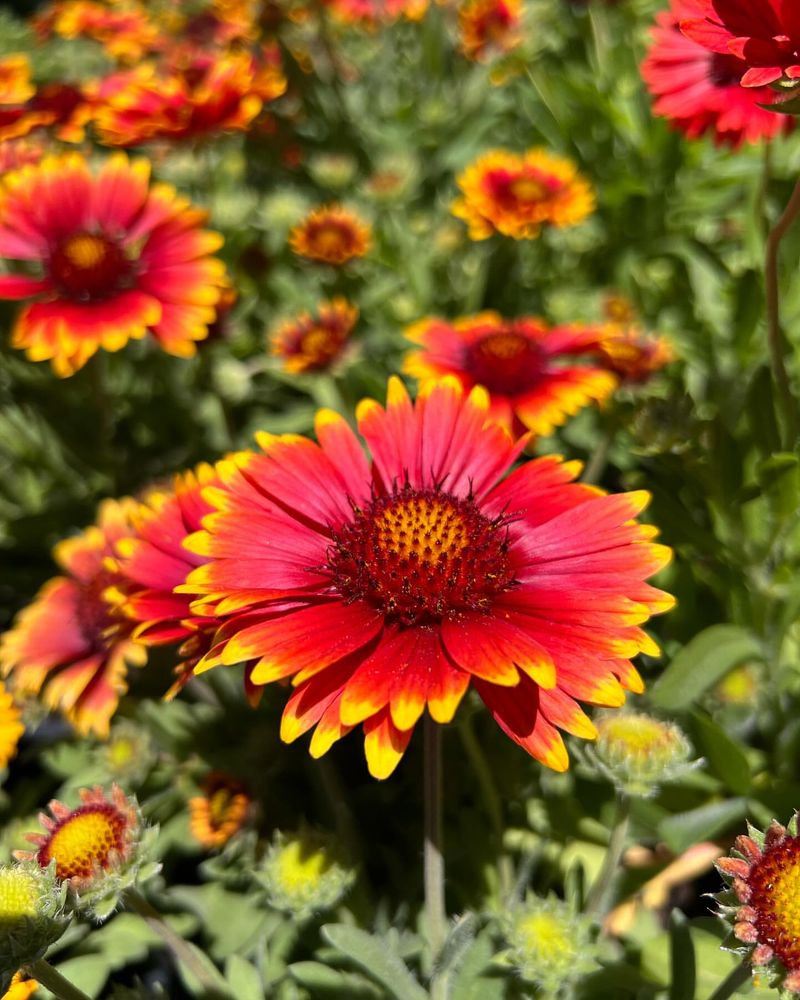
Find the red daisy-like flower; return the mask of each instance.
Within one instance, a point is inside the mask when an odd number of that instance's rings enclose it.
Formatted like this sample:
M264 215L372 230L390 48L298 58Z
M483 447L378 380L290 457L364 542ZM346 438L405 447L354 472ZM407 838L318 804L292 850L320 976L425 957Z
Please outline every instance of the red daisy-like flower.
M403 371L421 380L449 375L455 375L466 389L478 384L488 389L491 401L490 416L511 431L528 429L537 435L549 434L586 405L604 400L615 388L617 380L609 371L595 365L575 363L577 358L588 353L597 339L592 330L569 326L551 329L540 319L529 316L507 321L493 311L449 322L438 318L425 318L406 330L406 337L423 348L406 355Z
M767 88L744 89L739 83L742 73L742 61L728 52L713 52L684 35L680 29L681 21L702 13L702 4L697 0L673 0L670 10L657 15L657 25L652 31L653 42L642 65L642 76L654 99L654 112L667 118L691 139L710 132L717 142L737 147L744 142L756 142L763 138L770 138L791 128L791 118L765 110L758 104L769 104L774 98L774 92Z
M800 80L800 5L794 0L697 0L698 13L681 20L681 30L690 38L711 51L722 54L731 54L740 61L741 85L748 87L758 87L770 84L784 76L790 80Z
M459 8L459 25L461 49L467 58L479 61L485 60L491 56L506 53L519 45L523 38L521 30L523 11L522 0L466 0Z
M115 581L105 562L120 539L131 533L132 500L107 501L100 505L98 523L75 538L60 542L53 555L68 575L55 577L45 584L31 605L21 611L11 629L0 638L0 673L9 678L12 691L24 695L37 695L43 690L43 703L49 708L62 711L79 732L108 736L110 720L127 685L126 677L128 666L143 666L147 651L131 637L132 624L119 617L105 592Z
M202 594L202 606L230 615L198 670L253 659L252 680L256 685L291 677L295 690L284 711L280 735L289 742L315 727L310 753L318 757L354 726L364 723L366 757L372 775L383 779L395 769L426 706L435 722L448 723L471 683L504 731L535 758L560 771L569 765L559 728L591 739L595 730L577 700L612 706L624 703L624 688L642 690L641 679L628 658L657 648L639 626L652 614L670 608L673 599L643 582L667 562L670 550L652 542L656 530L634 520L649 498L645 492L603 497L597 489L572 482L580 466L551 457L529 462L503 478L525 446L490 419L487 392L477 387L467 396L455 378L427 384L414 405L399 379L390 380L386 409L372 399L361 402L356 417L372 459L342 416L323 409L316 417L317 444L297 435L259 437L263 453L240 455L217 466L222 485L203 494L216 509L185 545L211 561L193 571L178 592Z
M165 185L149 186L149 164L144 161L129 163L123 153L109 158L95 176L79 154L45 158L40 164L13 172L0 185L0 258L39 265L41 274L0 274L0 299L37 299L18 316L13 333L13 346L24 349L32 361L49 360L60 377L73 374L99 349L120 350L131 338L142 338L150 331L165 351L183 358L195 354L195 342L206 337L224 281L224 265L209 255L221 246L222 237L199 228L206 216Z
M314 313L304 312L294 318L281 323L273 332L270 339L272 353L282 359L284 370L293 374L322 371L330 368L341 359L347 347L349 339L358 317L358 309L341 296L330 301L320 303Z

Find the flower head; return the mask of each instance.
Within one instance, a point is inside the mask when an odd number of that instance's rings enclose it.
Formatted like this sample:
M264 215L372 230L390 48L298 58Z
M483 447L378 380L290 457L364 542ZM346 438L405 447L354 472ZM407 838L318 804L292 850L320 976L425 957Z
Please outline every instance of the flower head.
M196 840L205 848L219 848L229 841L245 825L251 804L251 799L242 783L229 775L213 771L204 782L202 795L189 799L190 823L190 831Z
M135 787L143 781L153 765L156 755L152 741L147 730L126 719L122 719L115 723L111 730L108 742L101 747L99 753L107 773L117 782L122 783L124 787Z
M100 787L79 789L80 805L71 809L55 799L49 803L50 816L40 813L39 820L45 832L28 834L26 839L36 847L35 851L16 851L15 856L22 861L34 861L43 869L54 868L56 879L70 889L79 902L80 907L90 911L101 920L115 908L121 891L157 872L158 866L151 863L148 856L156 830L145 827L136 801L126 796L118 786L112 784L109 798Z
M117 541L132 530L130 519L133 501L105 501L100 505L98 523L78 537L60 542L53 554L67 575L54 577L43 586L33 602L19 614L12 628L0 638L0 671L10 679L11 690L26 695L37 695L44 689L44 701L48 708L61 710L81 733L93 732L105 737L121 694L127 690L127 665L142 665L146 658L145 649L131 638L131 625L118 615L104 594L114 579L105 564Z
M800 994L800 913L796 902L800 893L800 837L798 833L798 818L795 814L787 828L774 821L765 834L751 827L746 835L737 837L731 856L719 859L716 865L731 889L719 897L723 915L732 922L733 936L740 942L754 967L767 967L765 971L775 975L784 991L792 995Z
M143 160L131 164L123 154L112 156L95 175L79 154L45 158L40 164L10 174L0 186L0 258L39 264L40 276L17 274L0 276L0 299L35 299L17 316L12 344L25 350L31 360L50 360L57 374L67 377L83 366L98 349L119 350L132 338L142 338L150 331L165 351L181 357L191 356L213 321L224 275L223 263L209 255L222 244L222 238L199 227L206 216L165 185L149 186L149 164Z
M467 0L459 6L459 20L460 46L465 56L470 59L480 61L511 51L521 43L522 39L521 29L523 8L521 0Z
M511 948L509 959L524 979L536 983L550 993L555 993L568 983L573 983L597 967L597 949L593 940L591 922L588 918L574 913L567 903L554 898L540 899L530 897L506 918L506 936Z
M675 778L694 766L688 763L691 752L691 746L684 733L677 725L645 714L626 711L619 713L605 713L595 720L597 740L587 754L603 775L626 794L646 797L656 793L660 785Z
M371 240L371 232L369 226L361 220L357 214L340 205L333 204L318 207L292 229L289 235L289 243L294 253L312 260L339 266L354 258L361 257L367 253Z
M25 728L21 720L21 714L19 709L16 705L12 696L6 689L4 684L0 681L0 769L5 767L11 759L15 755L18 743L24 732Z
M24 137L36 129L48 127L52 129L58 139L69 142L82 141L84 134L84 127L92 115L90 102L81 85L64 82L50 83L37 88L32 81L30 67L27 57L23 55L14 55L0 60L0 141Z
M655 530L634 520L649 498L644 492L602 497L596 489L572 482L580 466L550 457L531 462L505 476L526 445L489 419L489 398L482 388L467 394L454 378L426 384L414 406L399 379L390 380L386 409L373 400L362 401L356 414L371 460L343 417L325 409L316 416L317 444L298 436L259 435L262 450L219 463L220 488L203 494L216 509L185 545L210 560L193 571L178 591L203 595L200 605L229 616L197 670L254 659L251 680L256 685L291 677L295 690L283 714L281 737L290 742L316 726L310 752L318 757L353 727L364 723L367 761L372 775L385 778L396 767L426 706L436 722L448 723L472 683L504 731L529 753L555 769L564 770L569 762L558 727L591 739L595 730L576 699L614 706L624 703L624 688L641 690L641 680L627 658L657 648L639 626L653 613L670 608L673 599L643 581L668 561L669 550L652 542Z
M273 907L299 918L332 909L354 882L355 872L344 864L340 853L329 836L308 829L293 835L277 834L255 875L267 891L268 900Z
M578 224L593 211L595 203L594 195L589 183L580 176L572 162L541 149L533 149L521 155L504 150L494 150L482 155L456 179L462 194L452 205L453 214L467 222L471 239L481 240L497 233L517 239L536 239L544 225L563 227Z
M742 85L748 87L766 86L784 77L791 81L800 80L800 7L792 0L696 0L697 11L681 20L680 29L690 38L715 53L733 55L739 62Z
M427 0L322 0L323 5L329 9L334 18L343 23L371 27L393 21L402 16L415 20L419 19L427 5Z
M669 340L661 336L644 334L637 326L609 323L601 327L598 332L596 345L592 350L602 366L617 376L622 383L630 385L645 382L654 374L676 359L676 354Z
M279 325L273 332L270 339L272 353L281 359L284 369L291 374L319 371L327 369L342 356L358 317L358 309L339 296L332 301L320 303L314 315L305 312Z
M6 991L13 982L12 972L20 967L34 962L44 954L47 948L61 936L67 924L63 917L63 894L59 889L52 868L44 870L36 863L18 863L10 865L0 865L0 990ZM29 995L20 990L21 997Z
M655 100L654 112L668 119L691 139L710 133L718 144L724 143L737 147L743 143L769 139L791 128L793 119L764 109L758 105L769 104L775 95L768 87L745 89L739 83L743 70L742 61L730 52L714 52L681 32L680 21L703 14L703 0L673 0L670 10L659 13L652 31L652 44L642 66L642 77Z
M92 39L101 44L112 58L124 62L138 62L143 56L157 48L160 36L159 28L149 17L146 8L135 0L116 0L112 3L105 3L98 0L57 0L38 14L34 23L40 38L48 38L52 33L67 39L83 37Z
M617 380L611 373L596 365L576 363L578 358L588 352L595 338L580 328L566 327L551 329L540 319L533 317L505 320L496 313L488 312L450 322L436 318L425 318L406 330L406 337L423 348L406 355L403 371L420 379L455 375L466 389L478 384L488 390L491 402L490 415L505 427L527 429L538 435L547 435L590 402L602 402L615 388Z

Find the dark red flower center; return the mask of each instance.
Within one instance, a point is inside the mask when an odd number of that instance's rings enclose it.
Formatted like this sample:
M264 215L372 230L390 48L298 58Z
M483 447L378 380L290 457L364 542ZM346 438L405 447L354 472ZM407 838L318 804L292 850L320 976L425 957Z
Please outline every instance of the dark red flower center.
M710 53L708 78L715 87L723 88L738 86L746 68L745 64L739 59L734 56L721 53Z
M295 352L303 356L309 368L324 368L339 354L344 339L340 330L330 328L320 325L315 325L301 334Z
M467 367L477 383L482 385L491 392L506 395L516 395L532 388L541 375L543 366L542 352L534 341L512 330L502 330L484 335L468 348Z
M106 298L130 285L134 271L132 262L118 243L106 235L78 231L60 242L51 254L49 265L50 274L59 291L67 297L81 301L86 301Z
M78 585L80 589L77 601L77 619L82 634L93 649L102 650L106 649L108 632L118 623L113 616L111 607L103 596L105 592L115 581L113 574L107 571L101 571L89 581Z
M472 499L456 498L436 488L422 490L406 485L392 494L376 497L368 507L356 510L354 520L335 533L328 563L338 590L348 600L365 600L381 610L390 621L406 625L429 624L468 610L487 610L497 595L513 585L514 575L508 552L507 519L487 519Z
M755 922L759 942L769 945L789 971L800 970L800 837L787 836L776 844L765 849L762 857L753 863L747 881L751 891L749 905L756 911L757 917Z

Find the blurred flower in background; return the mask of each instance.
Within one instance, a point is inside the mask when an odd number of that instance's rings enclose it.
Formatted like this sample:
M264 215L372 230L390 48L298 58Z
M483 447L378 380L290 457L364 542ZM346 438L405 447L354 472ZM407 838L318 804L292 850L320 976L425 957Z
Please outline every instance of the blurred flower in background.
M208 775L203 784L201 795L191 798L188 803L190 815L190 833L204 847L209 849L221 847L235 835L245 824L252 803L243 783L229 775L216 771Z
M340 296L330 302L320 302L314 314L305 312L280 324L270 335L271 353L280 359L285 371L292 374L327 370L342 357L358 317L358 309Z
M464 0L458 8L460 49L467 58L479 61L484 61L506 53L517 47L523 40L522 27L523 5L521 0Z
M365 256L369 250L372 238L370 227L353 211L341 205L333 204L318 207L292 229L289 235L290 248L298 255L322 263L340 266L352 259Z

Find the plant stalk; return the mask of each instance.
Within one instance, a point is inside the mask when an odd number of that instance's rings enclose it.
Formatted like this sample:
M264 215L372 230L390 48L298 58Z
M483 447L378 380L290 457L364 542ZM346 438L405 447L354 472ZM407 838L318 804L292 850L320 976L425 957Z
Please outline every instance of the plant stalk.
M432 962L434 966L441 952L446 937L447 921L445 905L442 818L442 789L441 728L426 712L424 725L424 886L426 921ZM431 984L431 1000L441 1000L446 994L445 976L434 975Z
M744 960L741 964L734 968L722 983L717 988L709 998L709 1000L727 1000L736 994L740 987L744 985L751 978L752 972L748 961Z
M777 408L783 420L784 444L787 450L792 450L796 441L800 422L797 403L793 395L785 363L786 346L780 323L779 252L781 242L800 212L800 180L798 180L784 211L769 233L766 244L765 276L768 340L772 371L777 393Z
M86 994L71 983L45 959L41 958L26 967L26 971L59 1000L90 1000Z
M631 799L626 795L619 793L617 797L615 819L602 867L588 896L585 909L587 914L603 919L608 909L611 894L626 846L631 806Z

